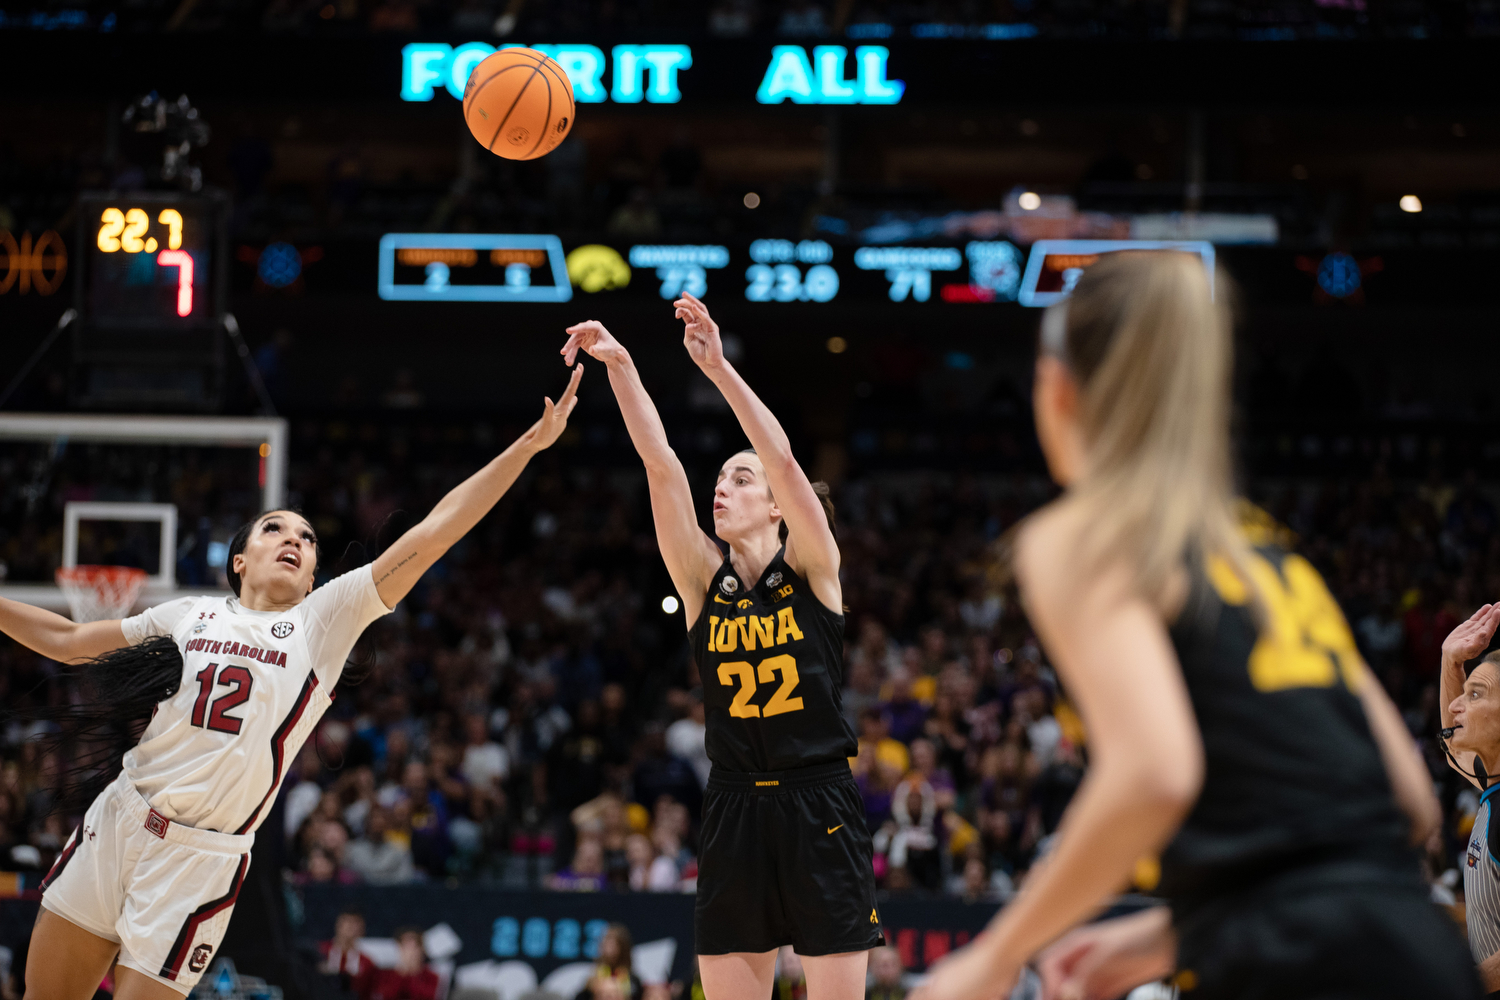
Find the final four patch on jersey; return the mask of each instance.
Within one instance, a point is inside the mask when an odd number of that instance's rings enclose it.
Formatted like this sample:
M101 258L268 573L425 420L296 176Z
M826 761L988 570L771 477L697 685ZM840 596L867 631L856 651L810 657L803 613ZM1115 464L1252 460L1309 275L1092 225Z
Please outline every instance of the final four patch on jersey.
M271 634L276 638L283 639L291 635L294 629L294 624L288 621L281 621L274 624L271 628Z
M766 580L766 586L773 589L779 586L783 578L783 574L779 571L771 574Z
M738 591L739 584L738 580L731 576L727 576L721 580L720 587L723 592L727 595L731 595Z
M192 632L194 634L198 634L207 629L208 625L207 622L201 621L194 625Z
M1477 835L1469 841L1467 856L1467 863L1468 867L1472 868L1476 866L1480 857L1480 843Z

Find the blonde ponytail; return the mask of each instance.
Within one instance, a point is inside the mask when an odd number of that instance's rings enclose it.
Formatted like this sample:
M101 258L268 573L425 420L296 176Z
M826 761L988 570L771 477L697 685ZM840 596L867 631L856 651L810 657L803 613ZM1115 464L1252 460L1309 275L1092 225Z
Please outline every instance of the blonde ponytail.
M1222 292L1215 303L1201 259L1184 253L1126 252L1108 255L1086 271L1068 302L1064 359L1080 384L1079 418L1088 454L1086 470L1059 502L1082 509L1086 527L1078 542L1077 565L1084 573L1119 560L1134 569L1138 591L1166 615L1170 613L1171 583L1186 558L1223 557L1249 589L1258 609L1259 594L1248 571L1249 548L1234 519L1229 435L1232 353L1230 316Z

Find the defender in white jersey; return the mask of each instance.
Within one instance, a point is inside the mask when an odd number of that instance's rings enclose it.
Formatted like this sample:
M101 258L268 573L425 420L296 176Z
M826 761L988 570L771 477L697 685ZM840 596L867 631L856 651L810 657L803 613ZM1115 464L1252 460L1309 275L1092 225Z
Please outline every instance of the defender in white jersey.
M122 620L78 624L36 608L0 598L0 630L37 652L65 663L98 658L105 665L124 648L152 643L180 656L180 685L159 703L138 743L124 756L122 773L93 802L47 877L27 965L26 1000L86 1000L117 958L116 1000L174 1000L192 990L221 941L250 862L254 831L263 822L291 762L329 704L344 664L361 632L405 596L422 574L494 506L536 453L555 442L575 405L581 364L557 405L546 399L543 417L498 458L456 488L374 562L313 590L318 548L312 528L297 512L268 511L241 530L230 547L232 598L184 598Z
M1493 997L1500 997L1500 852L1500 825L1494 822L1496 792L1500 789L1500 651L1488 653L1466 676L1465 664L1488 648L1500 623L1500 603L1484 606L1449 635L1443 644L1440 683L1441 716L1450 764L1481 791L1481 801L1465 852L1463 869L1467 927L1470 949L1485 989Z

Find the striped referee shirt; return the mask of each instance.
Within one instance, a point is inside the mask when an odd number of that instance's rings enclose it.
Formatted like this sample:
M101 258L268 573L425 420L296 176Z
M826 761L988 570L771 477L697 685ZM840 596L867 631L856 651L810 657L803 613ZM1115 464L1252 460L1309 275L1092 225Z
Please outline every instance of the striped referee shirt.
M1477 964L1500 950L1500 859L1492 849L1491 828L1494 799L1500 785L1494 785L1483 792L1467 848L1464 881L1467 927L1471 951Z

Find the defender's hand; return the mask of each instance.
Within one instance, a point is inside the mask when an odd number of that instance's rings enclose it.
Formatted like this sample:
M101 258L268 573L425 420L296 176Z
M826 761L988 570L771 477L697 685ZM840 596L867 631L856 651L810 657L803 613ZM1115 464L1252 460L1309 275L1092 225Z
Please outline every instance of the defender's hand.
M1133 988L1171 974L1173 956L1167 951L1140 939L1141 935L1115 925L1126 921L1108 920L1073 930L1043 951L1035 962L1042 982L1044 1000L1106 1000L1125 995Z
M544 397L544 415L526 433L524 439L527 446L534 452L544 450L554 443L566 427L567 421L577 404L577 389L583 373L582 363L575 366L570 381L562 397L555 405L549 397Z
M908 1000L1004 1000L1010 996L1019 977L1021 967L996 959L983 934L968 945L948 955L935 965L924 982L908 996Z
M560 351L567 365L572 366L576 359L578 351L581 350L607 365L623 360L627 355L624 348L603 325L597 321L590 320L567 328L568 339Z
M706 371L722 367L724 359L723 349L718 325L712 320L704 304L695 296L684 292L682 297L673 303L676 317L684 321L684 343L693 361Z

